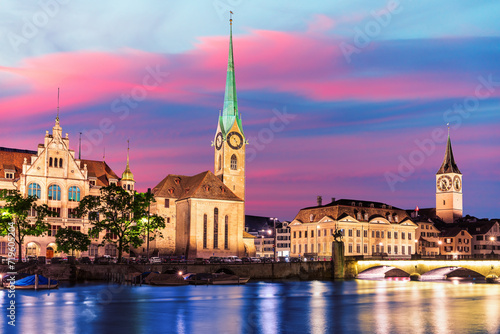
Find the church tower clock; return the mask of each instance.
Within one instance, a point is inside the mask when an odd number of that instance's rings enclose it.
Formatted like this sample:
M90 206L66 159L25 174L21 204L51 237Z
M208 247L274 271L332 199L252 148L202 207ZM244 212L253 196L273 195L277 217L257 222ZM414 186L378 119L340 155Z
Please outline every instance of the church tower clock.
M243 131L241 119L238 109L235 79L233 54L232 31L232 19L230 19L230 30L229 53L226 82L223 111L220 115L214 140L214 174L220 178L223 183L239 197L244 200L245 198L245 154L246 140Z
M454 159L450 137L449 133L448 136L447 145L443 163L436 175L436 215L447 223L452 223L457 219L463 217L462 182L462 174L456 164Z

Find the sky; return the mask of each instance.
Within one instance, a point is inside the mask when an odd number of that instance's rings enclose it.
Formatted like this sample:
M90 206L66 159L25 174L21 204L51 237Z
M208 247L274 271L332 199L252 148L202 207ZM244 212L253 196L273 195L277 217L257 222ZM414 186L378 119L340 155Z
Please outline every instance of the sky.
M42 0L35 2L3 1L0 11L0 109L3 127L0 133L0 146L34 150L54 124L57 107L57 91L60 87L60 116L63 133L69 133L71 149L78 151L78 133L82 132L82 159L104 159L119 176L125 168L128 138L130 142L130 166L141 192L156 185L168 174L193 175L214 168L212 145L219 113L223 105L229 40L229 10L233 11L233 41L238 104L247 140L246 175L246 214L276 217L291 221L301 208L316 205L316 196L323 196L323 204L342 198L383 202L405 209L435 207L435 175L443 160L448 122L456 162L463 174L464 214L500 219L500 111L500 3L496 1L376 1L372 0L306 1L254 1L232 0L198 1L108 1Z

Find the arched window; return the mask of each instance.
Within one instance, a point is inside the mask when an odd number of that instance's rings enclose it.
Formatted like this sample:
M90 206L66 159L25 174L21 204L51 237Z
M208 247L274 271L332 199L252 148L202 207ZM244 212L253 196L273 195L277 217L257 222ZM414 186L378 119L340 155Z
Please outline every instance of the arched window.
M49 159L49 167L52 167L53 165L53 159L51 156Z
M42 197L41 196L41 188L39 184L35 183L31 183L28 188L28 195L31 196L35 196L38 198Z
M207 216L208 215L204 214L203 221L203 248L207 248L207 235L208 227Z
M74 186L73 186L69 188L68 199L70 201L75 201L79 202L80 200L80 190L78 187Z
M237 159L236 155L233 154L231 157L231 164L230 168L233 170L237 170Z
M63 166L63 161L61 157L59 160L59 167L62 168Z
M224 235L225 233L224 243L224 247L225 249L229 249L229 242L228 238L229 234L228 228L229 230L228 221L228 217L226 214L225 219L225 228Z
M91 244L89 247L89 255L90 257L94 257L98 256L98 245L94 244Z
M214 234L213 247L214 249L218 248L218 208L215 208L214 211Z
M221 170L221 155L219 155L218 160L218 170Z
M48 189L48 199L51 200L60 201L61 199L61 188L57 185L53 185L50 185Z

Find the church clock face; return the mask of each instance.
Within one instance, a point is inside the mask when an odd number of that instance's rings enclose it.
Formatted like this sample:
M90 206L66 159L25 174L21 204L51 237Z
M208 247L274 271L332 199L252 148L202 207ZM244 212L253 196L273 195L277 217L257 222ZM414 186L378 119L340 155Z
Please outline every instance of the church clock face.
M215 144L217 150L220 150L222 146L223 141L223 137L221 132L219 132L216 137Z
M243 143L243 138L240 133L236 132L230 132L228 135L227 139L229 146L233 149L239 149L242 147Z
M461 180L459 176L457 175L456 175L453 180L454 189L457 191L460 191L461 189Z
M451 189L452 185L452 181L451 177L447 175L442 175L444 176L440 176L437 181L437 187L439 191L448 191Z

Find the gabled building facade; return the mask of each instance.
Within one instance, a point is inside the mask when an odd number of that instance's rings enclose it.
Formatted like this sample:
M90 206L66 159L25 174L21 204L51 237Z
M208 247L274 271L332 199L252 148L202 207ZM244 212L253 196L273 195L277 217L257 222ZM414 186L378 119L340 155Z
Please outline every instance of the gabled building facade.
M22 251L23 257L30 256L45 256L49 259L60 254L55 243L55 235L60 228L70 228L87 233L89 226L88 220L77 218L75 212L81 199L88 195L99 195L99 189L110 184L120 184L120 179L108 165L103 161L88 160L75 157L75 152L69 148L69 137L67 133L64 137L60 123L58 116L50 134L47 130L42 144L39 144L36 151L0 148L0 190L18 191L24 196L30 195L38 197L37 204L47 204L56 216L46 218L51 226L46 236L37 237L26 236ZM96 256L116 253L116 249L110 245L104 248L98 248L94 243L84 255ZM6 238L0 238L0 253L5 250ZM0 201L0 206L5 206L5 201ZM29 215L35 215L31 211Z

